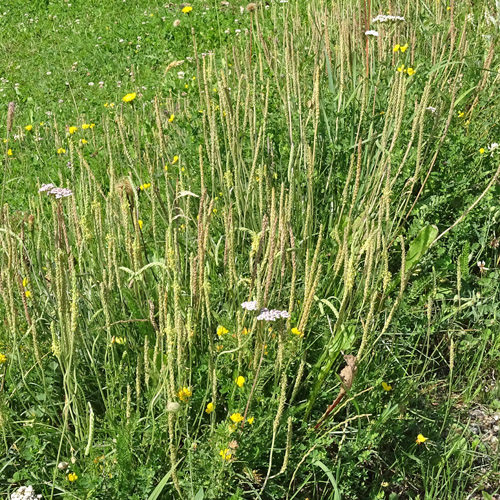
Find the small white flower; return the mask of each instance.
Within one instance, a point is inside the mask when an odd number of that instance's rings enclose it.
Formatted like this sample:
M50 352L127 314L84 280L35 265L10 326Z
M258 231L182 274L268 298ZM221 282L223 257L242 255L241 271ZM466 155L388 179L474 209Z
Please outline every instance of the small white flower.
M426 109L426 110L432 112L430 113L434 113L436 112L436 108L432 106L428 106Z
M178 78L180 79L184 79L185 75L185 72L183 71L179 71L177 74Z
M405 21L404 17L400 16L388 15L383 15L381 14L372 19L371 23L381 22L396 21Z
M242 308L249 311L256 311L257 309L257 302L255 301L246 301L248 302L243 302L241 305Z
M93 82L89 82L88 85L90 86L94 86L94 83Z
M371 36L378 37L379 35L379 33L377 31L373 30L369 30L365 32L366 37L367 36Z
M491 153L492 152L499 148L499 144L497 143L493 143L489 145L488 144L488 149Z

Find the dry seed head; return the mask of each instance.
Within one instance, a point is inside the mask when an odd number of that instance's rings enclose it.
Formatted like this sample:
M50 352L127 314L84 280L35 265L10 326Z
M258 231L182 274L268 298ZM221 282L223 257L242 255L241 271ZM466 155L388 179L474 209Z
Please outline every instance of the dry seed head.
M249 12L252 12L256 10L257 6L257 4L255 3L250 3L246 6L246 10Z
M11 133L12 128L14 115L15 109L15 103L13 102L9 102L8 106L7 123L7 131Z

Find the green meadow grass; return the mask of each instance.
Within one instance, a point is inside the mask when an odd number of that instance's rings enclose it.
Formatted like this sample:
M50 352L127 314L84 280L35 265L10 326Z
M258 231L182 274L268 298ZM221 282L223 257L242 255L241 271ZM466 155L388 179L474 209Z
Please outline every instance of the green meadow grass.
M491 499L500 493L498 431L500 411L498 378L499 230L499 80L498 35L500 12L493 2L324 2L195 2L188 4L149 2L147 6L129 1L4 3L0 9L2 137L0 240L0 423L4 461L0 461L0 499L30 484L45 499L358 499ZM344 355L357 356L354 379L343 382ZM325 419L323 415L342 389L347 394ZM405 21L369 22L387 12ZM273 322L263 308L284 312ZM241 305L254 300L256 311Z

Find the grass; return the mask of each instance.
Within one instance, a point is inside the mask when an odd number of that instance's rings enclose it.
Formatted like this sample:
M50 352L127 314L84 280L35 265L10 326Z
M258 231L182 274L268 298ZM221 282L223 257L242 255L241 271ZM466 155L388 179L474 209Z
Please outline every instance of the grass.
M414 2L397 11L386 2L316 2L196 3L184 14L181 5L150 2L146 11L128 2L7 3L0 16L0 46L6 55L0 90L4 113L0 229L0 369L0 419L5 460L0 469L1 498L29 484L44 498L219 499L492 498L499 493L498 432L499 391L495 382L500 344L496 316L498 300L498 161L497 44L499 11L487 3ZM356 356L357 369L350 383L340 379L347 353ZM318 428L314 429L343 386L347 394ZM60 199L39 188L48 183L71 190ZM276 321L261 320L263 307L285 311ZM368 22L388 10L406 21ZM255 300L255 312L240 305ZM376 28L378 37L363 34Z

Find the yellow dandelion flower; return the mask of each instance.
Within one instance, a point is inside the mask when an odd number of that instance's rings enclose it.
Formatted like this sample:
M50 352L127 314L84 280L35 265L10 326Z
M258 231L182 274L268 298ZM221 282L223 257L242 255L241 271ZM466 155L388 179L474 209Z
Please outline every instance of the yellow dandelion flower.
M2 353L0 353L0 364L3 364L7 362L7 356Z
M186 13L184 14L191 12L193 10L192 6L186 6L182 9L182 13Z
M383 380L382 384L381 384L384 390L387 391L387 392L392 390L392 386L388 384L384 381Z
M29 132L30 131L31 131L33 127L32 126L30 123L29 125L25 126L25 130Z
M229 332L228 331L224 326L220 325L219 325L217 329L217 334L220 338L221 337Z
M136 93L134 91L133 93L129 93L125 95L122 99L123 102L129 102L133 101L136 97Z
M13 154L12 149L9 148L7 152L7 154L8 156L12 156Z
M229 448L227 448L223 450L220 450L219 454L222 458L223 461L230 461L232 456L232 454Z
M77 480L78 478L77 474L73 472L71 473L69 473L67 477L70 482L73 482Z
M215 407L213 403L211 401L209 404L208 402L205 412L208 414L212 413L214 411Z
M70 126L68 130L70 134L74 134L78 129L78 127L74 126Z
M174 121L175 117L174 113L173 115L172 113L171 116L170 116L168 121L171 123Z
M408 48L408 44L404 44L406 45L400 46L400 50L403 54Z
M62 154L66 153L66 150L65 149L61 147L61 149L60 147L57 151L58 154Z
M242 421L243 421L243 416L238 412L231 415L230 418L234 423L238 423Z
M423 443L428 440L428 438L423 436L422 434L418 434L416 441L417 444L419 444Z
M186 402L192 395L192 391L187 387L182 387L179 391L177 395L182 402Z
M245 383L245 378L242 376L238 376L235 382L237 383L235 384L239 386L238 387L242 388Z
M481 155L485 153L485 148L481 148L480 147L479 152Z
M297 328L295 327L291 329L291 333L300 337L302 337L304 336L303 332L302 332Z

